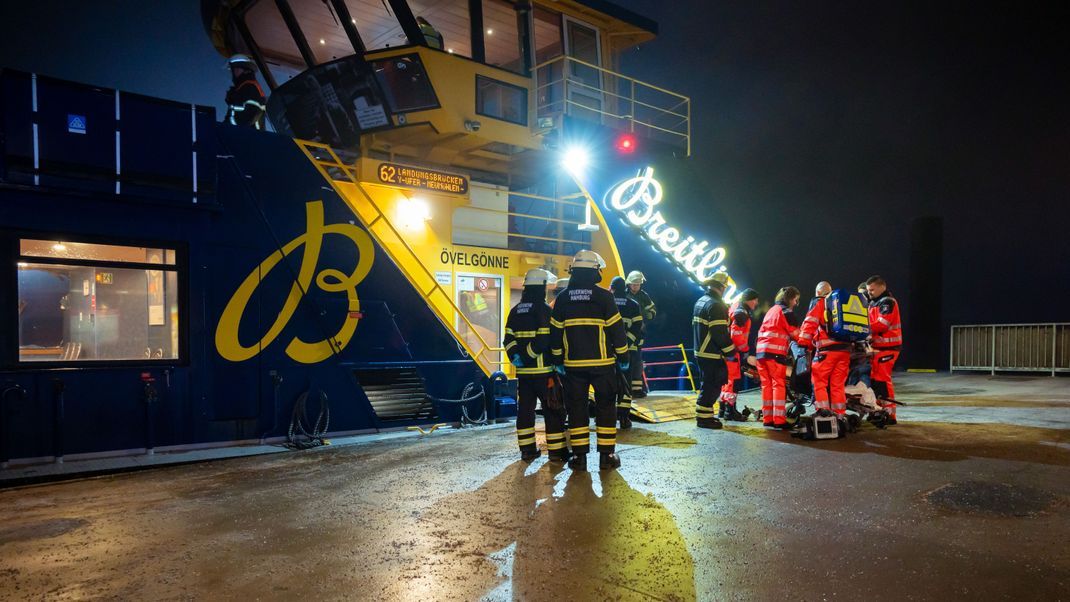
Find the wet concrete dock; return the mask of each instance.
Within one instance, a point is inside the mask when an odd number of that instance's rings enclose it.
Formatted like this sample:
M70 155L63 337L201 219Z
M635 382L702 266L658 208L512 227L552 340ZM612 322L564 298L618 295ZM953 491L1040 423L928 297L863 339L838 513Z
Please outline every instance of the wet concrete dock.
M263 599L459 600L986 599L1065 599L1070 597L1070 379L942 376L905 377L901 390L900 424L882 432L871 428L837 441L803 442L753 423L733 424L723 431L701 431L684 422L639 426L618 436L624 467L618 472L575 473L541 459L530 465L518 462L512 429L487 430L197 464L0 492L0 599Z

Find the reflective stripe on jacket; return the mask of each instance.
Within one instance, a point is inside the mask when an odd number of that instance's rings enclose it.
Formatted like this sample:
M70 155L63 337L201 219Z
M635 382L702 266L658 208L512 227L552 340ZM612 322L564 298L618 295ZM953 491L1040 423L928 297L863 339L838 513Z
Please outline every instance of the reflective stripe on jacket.
M619 297L615 295L615 301L622 318L625 328L630 351L636 351L643 344L644 340L645 327L642 312L638 304L632 299L625 296Z
M523 366L516 368L517 376L543 375L551 372L552 368L545 355L549 348L551 331L550 327L551 313L550 307L544 303L521 302L512 309L507 319L503 343L508 359L519 353Z
M566 368L581 369L598 369L612 367L618 360L626 361L629 346L624 324L613 296L608 290L593 285L589 288L568 288L557 297L553 308L551 320L551 364L563 364Z
M804 320L799 336L799 343L807 347L813 347L819 351L850 350L851 343L833 340L828 333L828 323L826 299L820 296L813 303Z
M787 358L789 354L789 344L792 339L799 340L799 329L795 324L793 312L781 303L773 305L765 315L759 330L756 346L757 359L775 359L782 360Z
M743 305L741 301L736 301L731 307L729 311L729 333L737 351L744 354L750 351L749 344L749 337L752 325L750 312L747 307Z
M871 329L871 345L877 349L899 349L903 343L903 335L899 309L897 301L886 291L883 295L870 301L869 314Z
M708 292L695 303L693 314L693 329L695 354L697 358L714 359L723 359L724 355L735 351L735 347L728 332L728 308L720 296L712 292Z

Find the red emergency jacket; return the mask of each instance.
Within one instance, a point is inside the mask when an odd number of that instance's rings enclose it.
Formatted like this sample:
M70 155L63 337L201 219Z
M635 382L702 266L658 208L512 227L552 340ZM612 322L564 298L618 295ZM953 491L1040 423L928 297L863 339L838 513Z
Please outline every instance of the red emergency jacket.
M834 340L828 334L828 324L826 300L824 297L818 297L805 317L800 334L800 343L805 346L814 348L818 351L849 351L851 347L850 343Z
M784 305L777 303L765 314L762 324L759 330L756 345L757 359L769 359L786 360L789 355L789 344L792 339L798 340L799 330L792 312Z
M888 291L871 301L868 309L871 328L871 344L874 349L901 349L903 342L902 328L898 304Z
M752 325L750 312L740 301L736 301L731 307L729 311L729 333L733 343L739 353L744 354L750 352L749 343L749 337Z

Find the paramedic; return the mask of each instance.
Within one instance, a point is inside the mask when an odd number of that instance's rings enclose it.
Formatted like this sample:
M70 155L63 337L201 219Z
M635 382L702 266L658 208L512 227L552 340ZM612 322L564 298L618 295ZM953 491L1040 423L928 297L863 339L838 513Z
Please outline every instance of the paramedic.
M829 317L827 309L827 297L833 292L828 282L820 282L815 290L816 299L804 320L800 335L800 343L815 350L811 366L811 376L813 388L815 410L831 410L838 415L844 415L846 411L846 398L845 387L850 365L850 357L851 343L839 341L832 338L829 332Z
M733 303L729 311L729 332L736 351L727 355L725 359L728 372L728 381L722 388L718 417L730 420L743 420L736 407L736 398L735 387L736 381L742 378L742 371L744 362L754 362L750 353L749 341L752 325L752 314L759 301L759 294L754 289L748 288L743 291L739 299Z
M889 412L889 424L896 424L896 404L892 403L895 399L895 393L892 381L892 370L902 348L903 338L899 307L896 300L887 289L886 281L880 276L872 276L866 282L870 300L869 313L871 329L871 342L874 352L871 358L871 367L870 376L875 394Z
M798 320L792 310L798 305L800 291L791 285L780 289L775 297L775 303L765 315L759 330L756 345L757 367L761 384L763 425L786 429L789 425L786 420L786 368L790 362L788 349L790 340L798 340L799 334Z

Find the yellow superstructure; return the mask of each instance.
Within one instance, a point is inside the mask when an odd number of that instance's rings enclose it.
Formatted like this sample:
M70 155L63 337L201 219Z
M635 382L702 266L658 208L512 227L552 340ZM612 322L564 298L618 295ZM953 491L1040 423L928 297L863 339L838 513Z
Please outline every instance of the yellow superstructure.
M277 113L271 119L291 129L298 145L406 277L464 349L488 375L500 369L512 377L513 369L500 348L506 314L519 298L524 273L537 266L566 278L572 254L584 248L596 251L606 260L605 281L625 272L600 206L586 189L582 172L561 162L575 123L585 123L598 131L625 132L690 152L690 101L685 97L614 72L622 50L653 38L657 25L606 2L561 1L448 0L424 7L418 16L404 0L390 0L390 22L379 8L380 0L277 1L249 0L225 16L242 38L228 45L253 54L270 86L287 75L280 64L302 74L278 88L308 99L302 106L324 105L311 126L299 123L307 114ZM360 121L356 140L338 147L338 128ZM326 52L344 52L347 41L356 54L324 60ZM316 18L321 4L330 9L333 22ZM362 95L364 89L381 89L384 100ZM384 41L400 37L408 43L392 47ZM415 15L434 25L416 27ZM308 140L300 131L314 132L319 141ZM336 115L351 112L355 118L339 121ZM288 32L295 44L279 42Z

